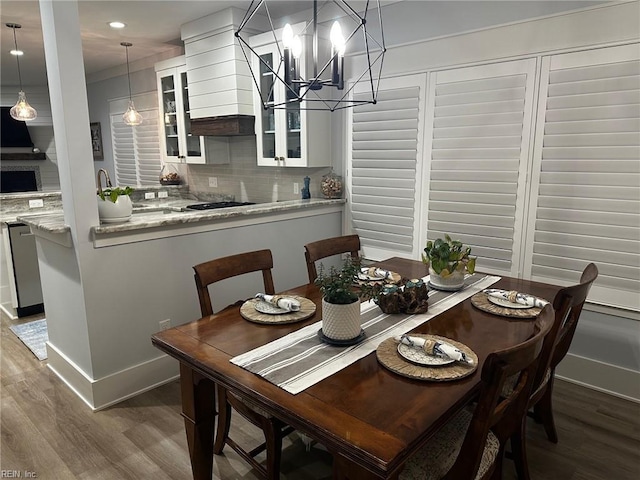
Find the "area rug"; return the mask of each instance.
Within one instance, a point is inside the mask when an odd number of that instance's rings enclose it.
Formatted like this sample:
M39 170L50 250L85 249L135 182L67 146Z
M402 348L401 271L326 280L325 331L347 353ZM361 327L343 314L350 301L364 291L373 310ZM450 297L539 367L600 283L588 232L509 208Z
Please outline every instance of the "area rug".
M16 325L11 325L9 328L34 354L40 361L47 359L47 354L46 343L48 340L48 335L46 319L43 319Z

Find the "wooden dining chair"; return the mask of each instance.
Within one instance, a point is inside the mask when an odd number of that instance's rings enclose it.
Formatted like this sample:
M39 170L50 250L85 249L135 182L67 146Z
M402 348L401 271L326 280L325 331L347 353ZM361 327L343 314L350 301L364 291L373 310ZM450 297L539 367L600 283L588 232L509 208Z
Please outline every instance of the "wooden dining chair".
M547 305L536 320L532 336L524 342L511 348L491 353L484 363L481 374L481 386L477 402L472 413L468 408L464 408L432 437L408 460L404 470L400 473L399 480L421 480L500 479L502 474L502 462L505 444L518 427L527 407L544 339L552 326L554 317L552 307ZM507 380L517 374L518 380L508 397L502 397L501 392Z
M329 238L309 243L305 245L305 255L309 280L312 284L318 276L315 262L322 259L335 255L346 253L350 254L352 258L359 258L360 242L359 236L356 234Z
M591 263L584 269L578 284L560 289L554 297L553 306L555 313L554 323L544 342L538 369L535 376L527 411L531 415L523 415L519 428L511 439L512 455L519 480L530 480L526 450L526 425L528 416L532 416L537 422L542 423L549 440L554 443L558 442L552 408L552 399L555 370L557 366L567 353L576 329L578 320L591 287L598 275L598 270L595 264ZM504 393L508 393L508 386Z
M259 472L267 480L279 480L282 439L294 429L243 398L229 392L218 383L217 388L217 399L218 421L213 452L220 455L227 444ZM208 286L216 282L240 275L261 271L264 285L264 293L271 294L275 293L272 275L273 261L271 250L265 249L218 258L194 266L196 284L202 316L213 315L213 309ZM263 431L266 441L252 450L245 450L229 436L232 409L236 411ZM266 467L255 459L255 456L266 450ZM244 301L240 300L236 304Z

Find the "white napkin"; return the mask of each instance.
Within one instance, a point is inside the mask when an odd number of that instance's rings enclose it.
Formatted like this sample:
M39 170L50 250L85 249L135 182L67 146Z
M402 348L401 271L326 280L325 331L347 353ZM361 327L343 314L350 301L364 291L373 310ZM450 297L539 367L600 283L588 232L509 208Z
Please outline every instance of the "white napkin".
M358 276L362 280L383 280L389 277L390 273L389 271L380 268L372 267L362 267Z
M454 346L446 342L434 340L428 340L424 338L406 335L393 337L397 342L402 343L415 348L422 349L428 354L449 358L456 361L473 365L473 360L465 355L466 354Z
M270 295L262 293L258 293L255 297L261 299L266 302L283 309L289 311L295 312L300 310L301 306L300 302L294 298L277 295Z
M530 307L536 307L543 308L550 302L531 295L515 291L510 291L499 289L486 289L482 291L489 296L503 299L511 302L529 306Z

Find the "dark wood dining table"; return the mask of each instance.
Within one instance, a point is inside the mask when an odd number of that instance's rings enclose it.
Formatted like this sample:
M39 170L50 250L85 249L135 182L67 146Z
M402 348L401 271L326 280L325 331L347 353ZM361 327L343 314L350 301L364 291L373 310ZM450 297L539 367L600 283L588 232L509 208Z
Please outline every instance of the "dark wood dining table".
M461 342L478 354L478 369L467 378L446 382L431 382L405 378L383 367L374 352L299 393L293 395L257 375L231 363L230 359L288 334L321 319L321 296L317 287L311 283L281 293L300 295L313 301L318 306L315 315L298 323L279 325L263 325L247 321L239 314L240 306L228 308L219 313L152 335L152 344L180 362L182 406L194 480L212 479L213 456L212 451L215 418L214 385L218 384L251 400L262 408L324 445L333 455L334 479L397 479L408 458L460 409L472 401L479 390L482 365L490 352L515 345L527 339L533 332L533 320L514 319L484 312L474 307L468 298L412 330L416 333L438 334ZM552 301L560 287L521 279L503 277L491 287L524 292ZM395 257L375 264L380 267L398 273L406 278L420 278L429 274L423 262Z

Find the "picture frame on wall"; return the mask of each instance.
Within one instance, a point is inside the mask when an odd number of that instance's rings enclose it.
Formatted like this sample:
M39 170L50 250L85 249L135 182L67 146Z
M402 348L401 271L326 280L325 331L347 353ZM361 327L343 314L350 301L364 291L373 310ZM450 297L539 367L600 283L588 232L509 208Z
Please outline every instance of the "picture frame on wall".
M103 147L100 122L91 122L90 127L92 147L94 161L103 160L104 158L103 151Z

